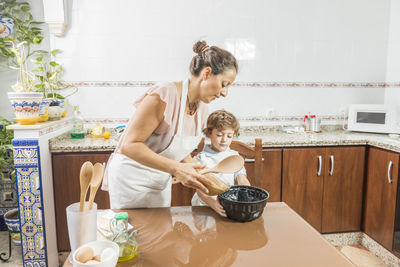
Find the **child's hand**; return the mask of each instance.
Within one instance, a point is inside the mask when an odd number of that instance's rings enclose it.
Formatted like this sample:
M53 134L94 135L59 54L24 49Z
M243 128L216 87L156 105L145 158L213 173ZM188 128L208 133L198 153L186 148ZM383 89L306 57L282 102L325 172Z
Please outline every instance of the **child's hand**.
M220 215L224 217L227 217L226 213L223 207L219 202L217 199L211 199L208 204L208 205Z

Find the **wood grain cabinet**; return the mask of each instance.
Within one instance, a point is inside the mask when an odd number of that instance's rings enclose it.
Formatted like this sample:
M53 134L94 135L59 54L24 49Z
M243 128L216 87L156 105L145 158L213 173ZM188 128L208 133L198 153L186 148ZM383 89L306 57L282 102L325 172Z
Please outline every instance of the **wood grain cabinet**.
M361 218L364 174L365 158L365 147L353 147L305 148L283 149L282 186L282 201L284 201L316 229L322 233L353 231L360 230L361 226Z
M86 153L81 152L77 153L56 153L52 154L53 181L55 205L57 239L58 251L70 251L68 232L66 217L66 207L72 203L79 202L80 196L80 187L79 178L81 165L86 161L91 161L92 163L101 162L99 163L107 162L111 152L91 153ZM99 189L94 200L97 204L99 209L106 209L110 207L108 193Z
M389 250L392 250L396 203L397 188L399 173L399 154L372 147L370 147L368 153L368 162L365 194L364 215L364 222L363 227L364 232L374 239L379 243Z
M258 187L262 188L268 191L270 195L268 202L277 202L281 201L281 181L282 159L282 149L270 149L264 148L262 152L262 170L261 179L254 181L254 161L245 161L245 168L251 184Z

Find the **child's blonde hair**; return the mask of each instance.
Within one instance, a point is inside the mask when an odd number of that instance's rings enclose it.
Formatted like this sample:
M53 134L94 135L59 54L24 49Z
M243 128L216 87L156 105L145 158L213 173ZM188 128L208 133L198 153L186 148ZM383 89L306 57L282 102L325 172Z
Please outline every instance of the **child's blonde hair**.
M239 136L239 131L240 125L238 121L235 116L231 113L227 111L223 110L218 110L213 112L209 115L209 116L207 120L207 128L203 129L203 132L208 138L211 133L213 129L218 129L216 130L221 131L229 128L233 129L234 133L235 136Z

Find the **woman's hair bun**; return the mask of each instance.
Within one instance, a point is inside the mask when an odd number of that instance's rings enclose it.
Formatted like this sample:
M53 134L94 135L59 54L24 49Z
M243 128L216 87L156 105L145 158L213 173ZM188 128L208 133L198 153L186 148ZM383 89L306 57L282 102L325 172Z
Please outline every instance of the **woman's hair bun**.
M202 40L204 41L197 41L193 46L193 51L198 54L200 53L208 46L206 41Z

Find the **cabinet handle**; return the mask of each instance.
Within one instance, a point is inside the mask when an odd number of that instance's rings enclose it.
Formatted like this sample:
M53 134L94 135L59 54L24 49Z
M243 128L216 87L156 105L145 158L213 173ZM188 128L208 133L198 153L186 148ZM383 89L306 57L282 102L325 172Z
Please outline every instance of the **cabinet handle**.
M319 168L318 166L317 176L320 176L321 175L322 163L322 157L320 154L318 157L318 164Z
M388 165L387 176L389 184L390 183L392 183L392 179L390 175L391 168L393 164L393 163L391 160Z
M255 162L255 159L250 159L246 158L245 161L245 163L251 163ZM264 158L260 159L263 161L264 161Z
M329 175L332 176L334 171L334 156L332 155L330 156L331 168L329 172Z

